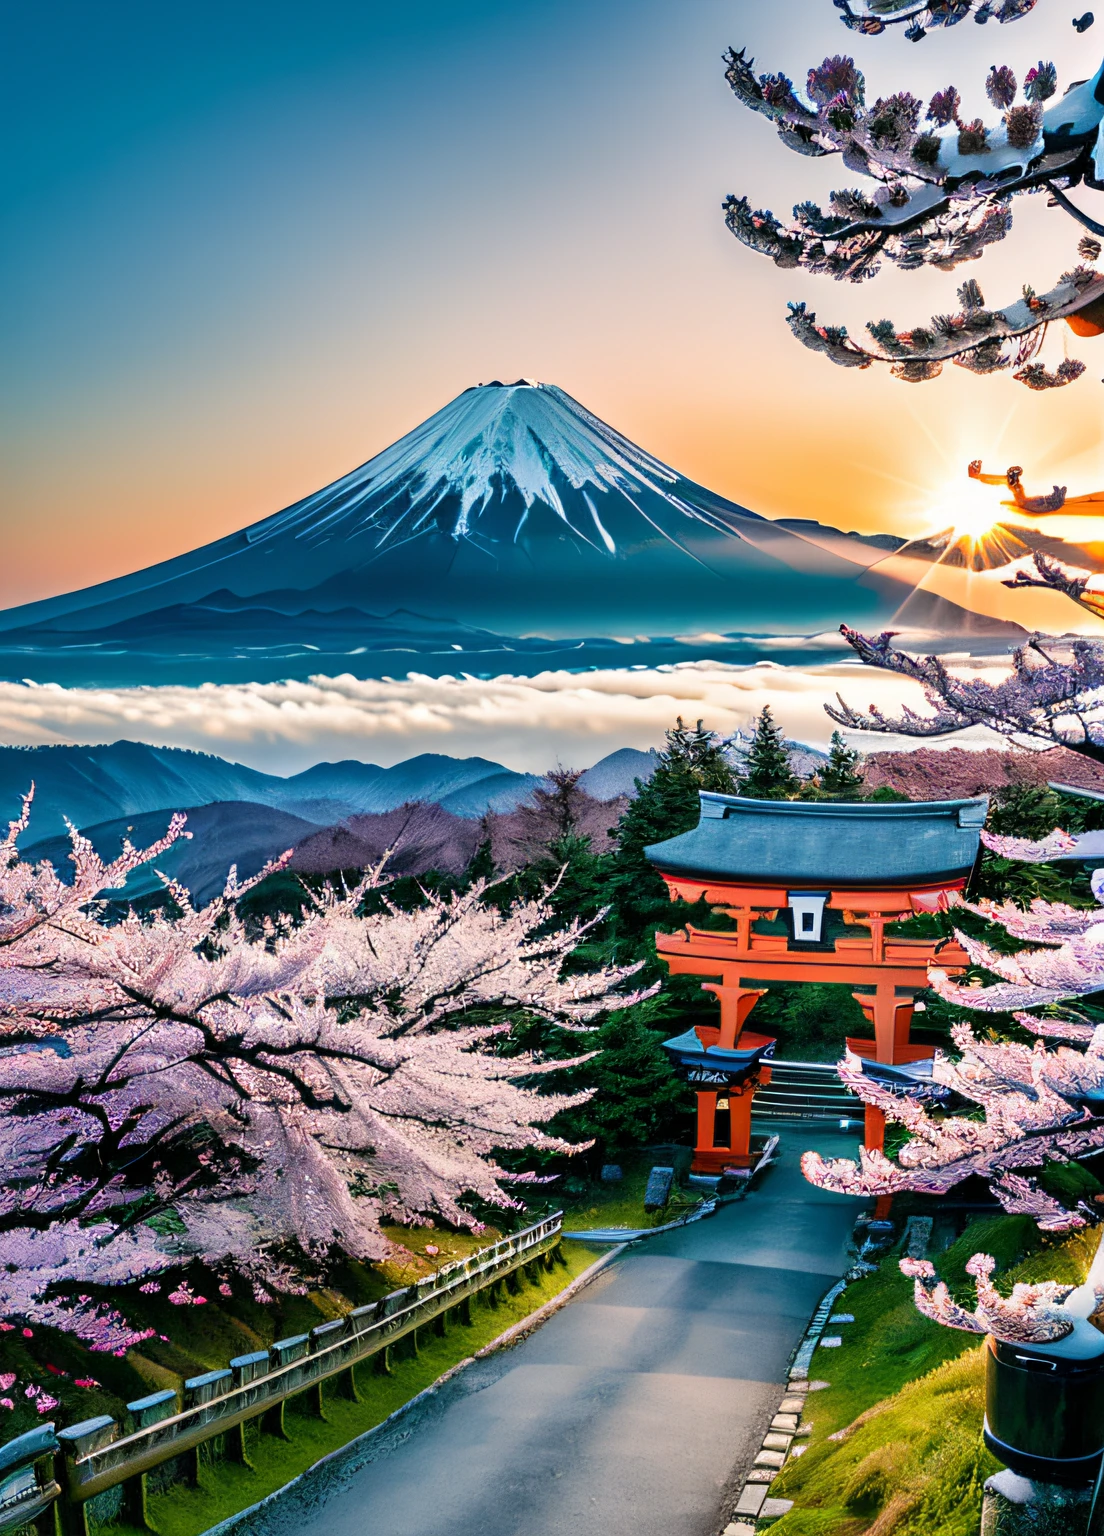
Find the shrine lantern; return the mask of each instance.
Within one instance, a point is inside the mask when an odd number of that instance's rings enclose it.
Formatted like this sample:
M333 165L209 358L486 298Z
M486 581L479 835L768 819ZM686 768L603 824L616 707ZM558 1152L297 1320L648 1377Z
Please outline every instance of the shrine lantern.
M702 791L697 828L644 850L676 901L706 901L735 925L722 931L688 927L676 934L656 934L657 953L673 974L699 975L721 1005L717 1026L698 1025L666 1046L699 1090L694 1171L711 1173L748 1166L751 1104L756 1085L769 1081L768 1059L776 1042L746 1030L747 1019L771 982L816 982L849 985L870 1026L872 1038L848 1039L848 1048L872 1064L919 1070L885 1073L901 1091L923 1093L932 1048L910 1042L910 1026L916 994L925 988L930 963L955 974L968 960L956 942L886 935L887 926L946 909L954 895L964 890L978 857L988 798L932 802L764 801ZM885 1129L882 1114L866 1108L866 1146L881 1148Z

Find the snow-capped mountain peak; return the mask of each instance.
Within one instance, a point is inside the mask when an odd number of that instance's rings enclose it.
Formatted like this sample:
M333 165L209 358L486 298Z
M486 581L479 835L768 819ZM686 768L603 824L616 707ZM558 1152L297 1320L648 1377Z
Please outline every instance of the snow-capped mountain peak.
M840 623L878 622L896 612L908 591L879 575L867 544L805 521L790 525L761 517L685 477L608 425L555 385L522 379L473 386L355 470L283 510L233 534L130 575L0 614L0 631L13 635L14 655L70 652L76 634L91 655L148 654L178 658L224 656L243 669L261 652L308 658L295 665L316 667L321 650L356 668L385 641L397 658L426 654L431 630L454 666L476 632L518 658L533 639L565 640L574 650L597 638L620 647L663 636L680 656L681 637L820 632Z
M326 537L337 531L333 519L339 516L346 538L372 528L388 537L414 535L431 527L460 541L479 534L497 539L523 536L533 506L539 503L595 548L616 554L616 536L601 516L600 505L612 492L631 500L647 494L663 496L687 517L700 517L702 512L678 495L679 474L614 430L557 387L524 378L508 385L496 380L469 388L411 433L332 486L247 531L250 542L278 537L293 529L301 537ZM495 518L495 529L486 528L483 516L496 504L512 503L509 519ZM380 506L375 493L386 487L395 490ZM332 504L331 513L318 504L323 497Z

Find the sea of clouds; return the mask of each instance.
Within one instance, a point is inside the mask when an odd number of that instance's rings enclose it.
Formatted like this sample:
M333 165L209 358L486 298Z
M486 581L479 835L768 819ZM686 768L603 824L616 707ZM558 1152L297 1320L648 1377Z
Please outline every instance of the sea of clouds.
M423 752L490 757L518 770L541 772L556 763L584 767L619 747L656 747L678 714L726 734L749 724L767 703L789 737L824 747L834 726L822 708L839 693L852 705L894 711L906 702L923 711L923 694L913 682L847 662L807 668L765 662L744 666L702 661L577 673L553 670L533 677L503 676L486 680L462 674L436 677L412 673L401 679L363 680L347 675L277 683L123 688L71 688L31 683L0 683L0 741L11 745L96 744L123 739L206 751L271 772L292 773L319 761L354 758L387 766ZM848 738L867 748L917 744L875 736ZM956 744L991 745L989 733L966 733Z

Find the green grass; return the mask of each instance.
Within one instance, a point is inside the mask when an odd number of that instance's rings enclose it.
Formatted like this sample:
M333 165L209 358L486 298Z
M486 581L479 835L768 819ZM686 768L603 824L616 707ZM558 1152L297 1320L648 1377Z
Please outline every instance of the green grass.
M794 1500L797 1507L771 1528L774 1536L977 1536L984 1479L999 1468L980 1439L985 1396L983 1354L976 1336L947 1329L926 1320L913 1307L911 1283L898 1273L896 1254L883 1262L878 1274L850 1285L835 1305L855 1316L855 1323L841 1326L842 1348L817 1351L811 1375L830 1384L810 1397L807 1413L814 1426L804 1455L790 1462L772 1485L772 1495ZM1095 1246L1094 1233L1061 1240L1043 1238L1025 1217L998 1217L972 1223L958 1241L937 1260L940 1273L964 1300L971 1296L963 1265L975 1251L991 1252L1001 1266L1000 1287L1007 1291L1015 1281L1052 1279L1078 1283L1083 1280Z
M619 1161L623 1171L623 1179L612 1183L572 1181L557 1202L564 1211L564 1229L571 1231L623 1227L631 1229L647 1229L667 1223L693 1210L702 1201L698 1192L681 1189L679 1183L689 1170L692 1153L688 1148L665 1149L661 1152L649 1151L622 1154ZM659 1211L645 1212L643 1201L648 1175L653 1166L675 1166L676 1174L668 1204Z
M255 1424L248 1427L247 1442L252 1469L217 1460L202 1465L198 1489L177 1483L162 1494L150 1493L149 1504L150 1521L163 1536L195 1536L265 1497L327 1455L377 1425L448 1370L556 1296L567 1284L596 1260L596 1252L582 1244L566 1242L563 1247L566 1267L558 1265L533 1285L522 1275L519 1295L505 1294L496 1307L481 1299L473 1300L471 1327L451 1324L443 1339L428 1333L420 1335L418 1355L413 1357L405 1340L393 1350L393 1373L389 1376L376 1375L370 1361L356 1371L360 1403L326 1396L324 1422L308 1413L306 1396L287 1405L285 1419L290 1441L260 1434ZM113 1523L98 1528L117 1536L139 1536L133 1526Z
M434 1268L494 1244L501 1234L492 1226L477 1234L430 1227L412 1228L389 1226L383 1230L396 1244L395 1256L372 1266L348 1260L333 1271L330 1285L302 1295L279 1295L263 1305L255 1300L248 1284L235 1280L229 1298L219 1292L220 1277L194 1263L186 1273L194 1292L206 1298L203 1306L174 1306L167 1300L176 1280L164 1281L158 1294L142 1294L135 1285L102 1292L102 1299L119 1310L136 1328L154 1328L155 1334L120 1358L92 1351L73 1335L46 1328L8 1328L0 1333L0 1370L17 1376L15 1389L4 1395L15 1404L12 1410L0 1408L0 1438L11 1439L41 1421L24 1389L32 1383L61 1401L48 1415L62 1427L104 1413L123 1423L126 1403L153 1390L170 1389L179 1392L186 1378L225 1367L230 1357L268 1347L277 1339L300 1333L435 1272ZM442 1250L434 1257L425 1254L427 1244ZM93 1386L78 1387L76 1382L92 1380Z

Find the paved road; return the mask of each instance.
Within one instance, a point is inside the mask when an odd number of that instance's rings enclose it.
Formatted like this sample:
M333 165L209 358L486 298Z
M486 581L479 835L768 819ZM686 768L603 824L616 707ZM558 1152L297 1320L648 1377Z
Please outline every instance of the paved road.
M308 1475L287 1495L248 1519L250 1536L615 1536L711 1536L732 1473L751 1459L778 1401L788 1359L820 1297L843 1272L855 1201L814 1191L799 1175L798 1153L811 1144L825 1153L854 1155L856 1137L794 1128L783 1135L784 1158L747 1200L724 1208L714 1217L633 1248L525 1342L471 1367L394 1428Z

